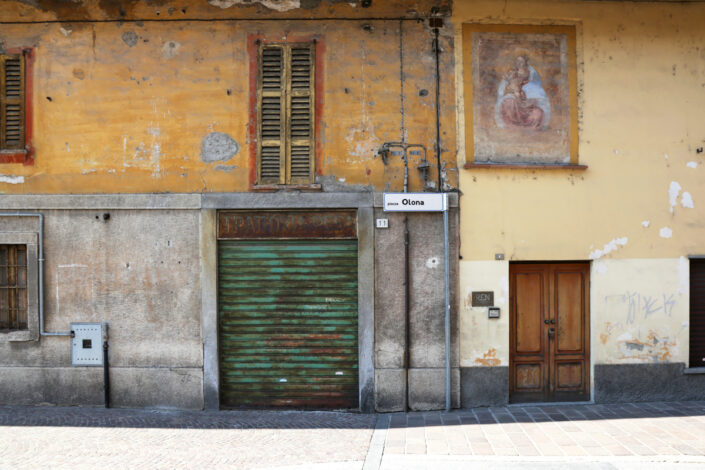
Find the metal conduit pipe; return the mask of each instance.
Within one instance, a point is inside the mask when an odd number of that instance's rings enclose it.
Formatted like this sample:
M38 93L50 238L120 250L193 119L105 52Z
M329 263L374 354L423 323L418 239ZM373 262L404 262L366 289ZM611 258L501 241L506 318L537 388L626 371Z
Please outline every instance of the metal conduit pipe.
M439 30L437 26L442 25L442 20L438 18L434 18L434 36L433 47L435 55L435 74L436 88L435 92L436 104L436 150L438 179L438 192L443 192L442 179L441 151L440 120L440 63L439 34Z
M433 47L435 58L435 74L436 88L435 92L436 104L436 149L438 180L438 192L443 192L444 202L443 220L444 230L444 321L445 343L445 393L446 403L445 410L450 411L452 406L451 393L451 342L449 268L449 218L448 195L444 191L442 179L441 148L441 132L440 114L441 110L440 97L440 59L439 28L443 26L443 18L434 17L429 19L429 24L433 29L434 36Z
M37 217L39 221L38 262L38 275L39 279L38 286L38 292L39 300L38 304L39 314L39 328L41 336L70 336L72 332L44 332L44 264L43 243L44 217L42 213L36 212L0 212L0 217Z

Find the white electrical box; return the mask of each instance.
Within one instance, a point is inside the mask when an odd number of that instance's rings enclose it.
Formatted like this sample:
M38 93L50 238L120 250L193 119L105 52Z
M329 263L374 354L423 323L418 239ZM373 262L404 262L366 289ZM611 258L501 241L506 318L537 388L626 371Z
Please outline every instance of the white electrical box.
M73 366L103 366L103 327L101 323L71 323L71 358Z

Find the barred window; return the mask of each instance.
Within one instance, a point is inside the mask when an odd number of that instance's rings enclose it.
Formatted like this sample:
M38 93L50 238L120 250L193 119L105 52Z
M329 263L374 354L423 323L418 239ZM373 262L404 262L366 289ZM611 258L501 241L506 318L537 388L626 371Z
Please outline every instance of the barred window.
M25 245L0 245L0 331L27 330L28 326L27 283L27 249Z
M296 44L260 44L258 57L259 61L258 88L258 113L257 180L259 184L306 184L313 183L314 171L314 83L315 46L309 43Z

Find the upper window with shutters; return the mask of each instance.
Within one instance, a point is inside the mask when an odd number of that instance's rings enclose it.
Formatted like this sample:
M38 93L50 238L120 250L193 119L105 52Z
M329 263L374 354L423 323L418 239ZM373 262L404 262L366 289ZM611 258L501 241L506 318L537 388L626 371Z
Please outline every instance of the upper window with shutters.
M31 130L27 124L29 120L28 115L28 106L31 96L31 87L27 84L28 68L31 64L32 51L27 49L22 51L10 51L0 54L0 163L31 163L31 149L29 145Z
M310 184L314 182L315 168L314 116L315 90L314 78L315 50L315 43L297 43L277 44L259 44L258 58L259 68L257 87L258 91L257 122L257 183L261 185L278 184Z

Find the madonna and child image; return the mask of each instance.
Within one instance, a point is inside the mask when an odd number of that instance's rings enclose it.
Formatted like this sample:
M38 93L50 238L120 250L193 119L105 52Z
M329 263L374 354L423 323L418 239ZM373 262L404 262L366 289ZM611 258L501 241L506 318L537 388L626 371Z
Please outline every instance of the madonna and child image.
M551 110L550 101L541 83L541 78L535 69L529 64L529 58L525 55L516 56L515 65L507 72L498 87L498 95L495 113L495 117L498 127L503 128L510 126L533 129L542 129L548 126Z
M569 64L566 34L539 34L492 32L474 32L472 36L472 100L473 106L472 121L474 162L565 164L570 162L570 134L571 122Z

